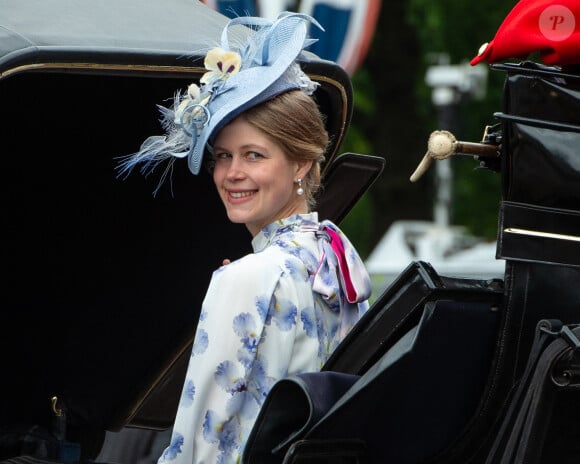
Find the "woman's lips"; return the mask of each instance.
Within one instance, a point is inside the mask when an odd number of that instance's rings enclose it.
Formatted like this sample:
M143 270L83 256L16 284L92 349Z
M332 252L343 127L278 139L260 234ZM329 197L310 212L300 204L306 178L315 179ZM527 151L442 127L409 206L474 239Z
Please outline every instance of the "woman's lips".
M228 197L231 200L236 201L245 200L253 196L256 192L257 191L253 190L251 191L227 191Z

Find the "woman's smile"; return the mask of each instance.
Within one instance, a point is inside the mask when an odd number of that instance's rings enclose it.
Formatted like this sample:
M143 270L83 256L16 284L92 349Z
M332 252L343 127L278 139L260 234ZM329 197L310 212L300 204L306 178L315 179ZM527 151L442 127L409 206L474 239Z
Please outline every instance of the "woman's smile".
M229 191L228 189L228 196L232 199L236 200L248 198L253 196L256 192L256 190L248 191Z

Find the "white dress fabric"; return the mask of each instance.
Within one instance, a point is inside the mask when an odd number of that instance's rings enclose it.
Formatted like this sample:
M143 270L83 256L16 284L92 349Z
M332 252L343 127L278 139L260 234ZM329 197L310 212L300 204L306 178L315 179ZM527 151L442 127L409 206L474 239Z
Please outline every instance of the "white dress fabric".
M291 374L319 371L331 353L368 308L370 281L363 264L354 248L338 228L329 221L318 222L317 212L289 217L268 225L252 241L253 253L218 269L213 274L202 308L170 443L158 460L158 464L221 464L240 463L244 446L266 396L275 382Z

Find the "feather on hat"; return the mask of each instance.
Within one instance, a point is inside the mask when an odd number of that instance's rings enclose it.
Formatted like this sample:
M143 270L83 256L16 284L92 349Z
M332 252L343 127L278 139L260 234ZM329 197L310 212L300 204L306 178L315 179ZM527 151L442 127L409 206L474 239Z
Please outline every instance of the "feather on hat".
M204 152L219 130L246 110L289 90L300 89L311 96L318 85L302 71L297 61L304 49L316 41L308 38L309 22L323 29L317 21L308 15L284 12L273 21L257 17L237 17L228 22L221 35L221 47L212 48L206 55L204 64L208 71L201 77L200 86L191 83L186 93L176 92L172 108L159 106L162 116L162 125L167 134L146 138L137 153L122 157L117 169L120 176L126 176L139 164L142 174L149 175L161 162L169 162L159 184L165 179L174 160L187 157L189 170L194 174L199 174ZM246 43L239 45L230 39L229 32L232 27L237 25L247 26L254 30Z

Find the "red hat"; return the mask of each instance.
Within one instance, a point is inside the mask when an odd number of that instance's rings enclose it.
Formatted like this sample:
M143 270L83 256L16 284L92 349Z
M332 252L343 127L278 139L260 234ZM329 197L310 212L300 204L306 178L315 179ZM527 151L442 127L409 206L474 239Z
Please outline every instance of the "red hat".
M478 55L471 60L470 64L475 65L482 61L492 63L511 58L525 59L531 52L539 52L544 63L550 65L563 65L580 64L580 0L520 0L509 13L497 31L493 40L481 46Z

